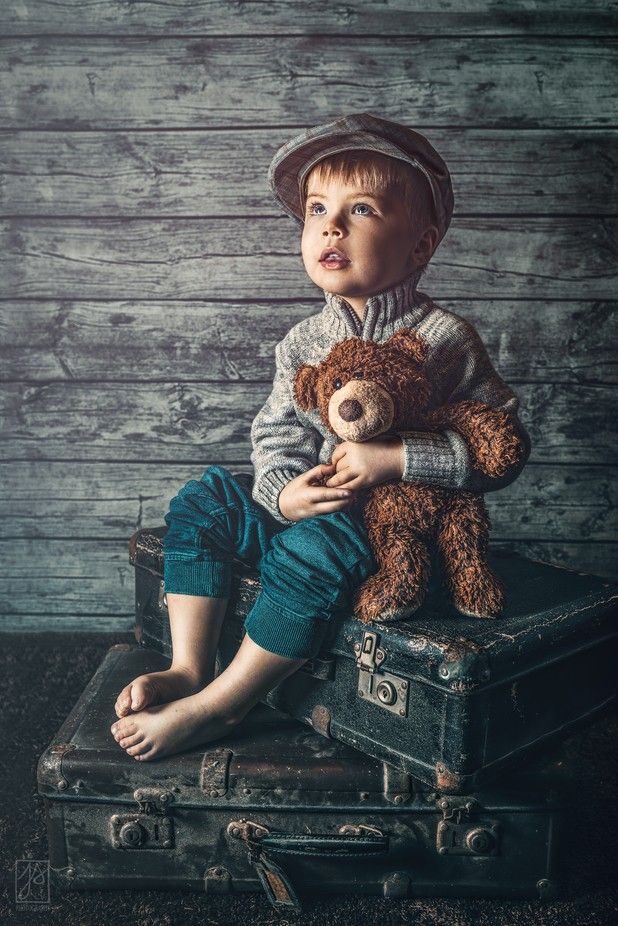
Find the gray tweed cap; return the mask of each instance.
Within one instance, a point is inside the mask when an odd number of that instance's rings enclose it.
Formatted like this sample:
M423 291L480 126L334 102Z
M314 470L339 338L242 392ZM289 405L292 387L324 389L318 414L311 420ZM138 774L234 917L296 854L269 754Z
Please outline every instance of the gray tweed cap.
M344 150L359 149L378 152L405 161L421 171L429 182L439 225L439 242L444 237L452 217L454 198L450 173L445 162L424 135L401 124L367 113L344 115L336 121L306 129L279 148L269 165L268 180L275 198L286 213L303 225L304 218L301 203L301 189L304 178L317 162L327 156Z

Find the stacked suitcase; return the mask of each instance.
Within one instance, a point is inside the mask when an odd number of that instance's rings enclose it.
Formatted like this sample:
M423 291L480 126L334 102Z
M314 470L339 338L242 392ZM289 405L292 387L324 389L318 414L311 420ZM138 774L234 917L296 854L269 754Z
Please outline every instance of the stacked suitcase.
M51 872L62 887L186 887L213 893L263 889L274 907L299 909L303 894L352 892L404 896L554 896L557 889L557 826L569 789L569 762L560 749L565 735L606 709L615 697L617 583L512 554L490 554L490 563L506 582L507 610L496 622L465 618L454 610L443 590L439 570L434 568L425 604L405 623L364 625L351 616L335 624L320 653L270 693L230 735L199 749L140 764L117 745L110 732L117 693L135 676L169 666L172 640L163 589L162 528L137 530L128 544L136 579L136 645L114 645L38 764L38 779L46 810ZM259 591L259 573L235 560L232 590L219 648L219 668L230 662L242 640L244 619Z

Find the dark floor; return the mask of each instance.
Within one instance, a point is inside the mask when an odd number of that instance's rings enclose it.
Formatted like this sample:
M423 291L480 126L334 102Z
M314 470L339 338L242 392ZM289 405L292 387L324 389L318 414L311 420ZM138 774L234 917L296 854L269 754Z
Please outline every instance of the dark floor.
M140 891L95 891L58 894L52 886L51 905L25 911L15 904L14 887L16 859L47 859L47 844L42 802L37 793L36 768L38 759L59 728L111 644L135 641L132 635L7 634L0 636L2 731L0 831L3 889L0 901L0 923L77 925L110 923L146 926L229 924L355 924L389 926L412 923L421 926L507 926L601 926L618 924L618 889L615 882L618 835L617 789L618 719L615 713L596 721L580 734L573 777L577 797L563 827L562 899L548 904L520 901L424 899L388 900L377 897L342 896L308 901L306 912L300 915L275 912L260 893L215 898L196 892Z

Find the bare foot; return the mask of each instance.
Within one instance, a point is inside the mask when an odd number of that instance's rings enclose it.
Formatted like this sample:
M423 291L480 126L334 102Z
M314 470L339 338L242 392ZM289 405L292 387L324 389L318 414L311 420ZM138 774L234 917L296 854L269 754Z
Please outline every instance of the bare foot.
M188 670L177 668L170 668L167 670L145 674L138 677L122 689L114 705L116 714L120 719L133 711L139 711L148 706L168 702L194 694L203 688L211 679L199 678Z
M236 724L228 719L212 713L203 692L165 704L158 704L116 721L111 727L112 734L121 747L137 760L150 760L183 751L220 737L229 732Z

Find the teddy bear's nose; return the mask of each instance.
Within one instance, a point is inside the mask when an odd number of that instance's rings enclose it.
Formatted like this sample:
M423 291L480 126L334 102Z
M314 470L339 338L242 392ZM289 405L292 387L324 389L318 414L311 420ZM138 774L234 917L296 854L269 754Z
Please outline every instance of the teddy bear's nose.
M361 417L363 413L362 405L356 399L345 399L339 406L338 410L340 417L344 420L349 422L354 421Z

